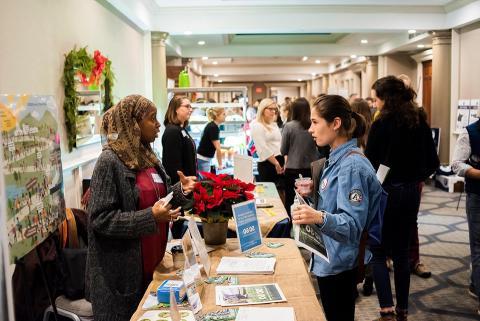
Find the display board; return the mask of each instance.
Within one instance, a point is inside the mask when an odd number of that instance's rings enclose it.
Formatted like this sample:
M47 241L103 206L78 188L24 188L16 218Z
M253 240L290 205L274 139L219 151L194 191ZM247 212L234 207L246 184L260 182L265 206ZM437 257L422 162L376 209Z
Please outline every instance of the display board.
M15 95L0 95L0 166L2 170L0 182L4 194L2 198L1 210L5 213L0 226L5 227L1 234L7 234L6 249L10 263L14 263L16 259L24 256L53 232L64 218L65 214L59 128L56 104L52 96Z

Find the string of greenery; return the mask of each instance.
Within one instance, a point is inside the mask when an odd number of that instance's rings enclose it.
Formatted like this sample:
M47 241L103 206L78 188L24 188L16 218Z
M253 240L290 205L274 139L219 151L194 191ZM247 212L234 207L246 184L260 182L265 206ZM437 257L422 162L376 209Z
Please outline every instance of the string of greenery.
M76 141L77 129L76 124L77 108L80 102L80 100L77 94L75 75L80 72L88 76L91 72L95 65L95 61L92 56L88 54L86 47L77 50L76 47L65 56L64 72L63 75L64 93L65 97L63 106L64 110L66 130L68 142L68 150L70 153L75 146L76 148ZM114 81L114 75L111 69L111 61L108 59L102 72L104 81L101 88L104 90L103 107L104 111L108 110L113 105L112 92Z

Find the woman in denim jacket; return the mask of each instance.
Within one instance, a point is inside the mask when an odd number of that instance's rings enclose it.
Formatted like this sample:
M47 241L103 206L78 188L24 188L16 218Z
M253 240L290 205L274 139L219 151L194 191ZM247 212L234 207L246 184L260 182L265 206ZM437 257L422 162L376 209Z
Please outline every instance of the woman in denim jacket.
M360 115L352 112L348 101L341 96L333 95L327 95L319 98L314 102L311 112L311 126L309 130L318 146L330 145L331 151L329 158L325 165L320 181L319 195L316 210L307 205L300 205L292 212L293 224L317 224L321 229L326 249L328 254L329 262L315 255L311 266L313 273L317 276L322 303L327 320L353 321L355 309L355 294L359 247L362 232L372 216L379 208L382 189L372 166L357 147L357 138L363 137L366 128L364 118Z

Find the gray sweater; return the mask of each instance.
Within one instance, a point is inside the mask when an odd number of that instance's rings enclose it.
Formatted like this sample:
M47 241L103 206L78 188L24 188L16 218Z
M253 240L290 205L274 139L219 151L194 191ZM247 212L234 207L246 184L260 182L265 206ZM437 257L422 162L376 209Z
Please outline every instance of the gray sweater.
M89 216L88 245L86 284L87 297L92 303L95 321L112 320L129 320L144 294L143 281L143 269L141 249L141 237L155 233L157 228L151 208L136 211L139 196L136 186L136 172L128 169L112 150L106 149L100 155L95 167L91 182L91 195L88 208ZM174 197L171 203L174 207L185 203L189 200L181 193L180 183L170 187L170 180L162 166L156 168L158 173L166 184L167 192L174 191Z
M299 121L293 120L284 125L282 133L281 150L281 154L288 156L286 168L291 169L309 169L312 162L319 159L320 156L314 141L310 133L302 127Z

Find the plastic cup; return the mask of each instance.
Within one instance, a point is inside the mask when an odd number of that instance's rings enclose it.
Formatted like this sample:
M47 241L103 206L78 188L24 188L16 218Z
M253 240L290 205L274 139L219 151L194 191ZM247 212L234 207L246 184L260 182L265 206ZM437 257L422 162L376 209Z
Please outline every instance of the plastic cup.
M304 194L303 195L312 193L311 192L311 187L312 181L310 177L304 177L300 178L297 178L295 181L295 185L297 188L300 194Z

